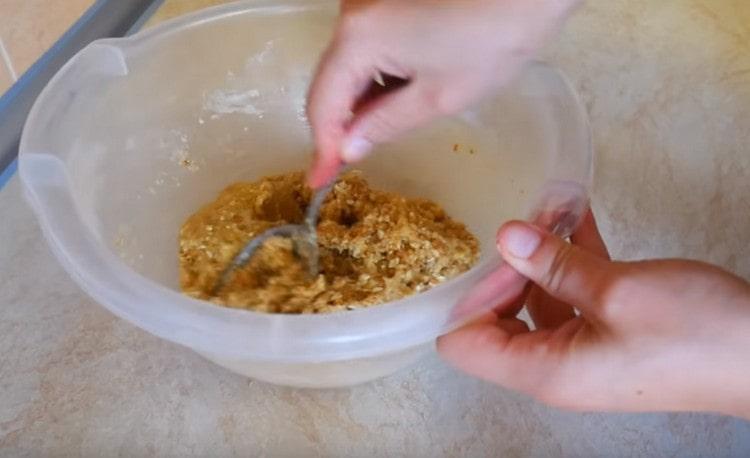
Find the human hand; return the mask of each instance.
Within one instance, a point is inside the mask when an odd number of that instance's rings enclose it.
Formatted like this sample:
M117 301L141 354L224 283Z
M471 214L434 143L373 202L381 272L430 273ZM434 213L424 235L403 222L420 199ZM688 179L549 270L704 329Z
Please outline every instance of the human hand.
M750 356L750 283L712 266L694 261L668 260L633 262L611 262L590 212L570 244L527 223L509 222L498 232L498 247L507 263L534 283L526 295L513 303L504 305L473 323L439 339L438 348L443 357L458 368L483 379L530 395L550 405L579 410L642 411L712 411L750 418ZM537 330L530 331L526 323L515 317L525 302Z
M459 112L489 91L508 82L536 52L578 0L342 0L342 12L332 42L322 58L308 96L308 117L312 126L316 150L316 161L309 178L312 187L319 187L334 177L342 162L356 162L368 154L374 144L388 141L400 134L439 116ZM393 76L406 83L380 97L362 102L376 75Z

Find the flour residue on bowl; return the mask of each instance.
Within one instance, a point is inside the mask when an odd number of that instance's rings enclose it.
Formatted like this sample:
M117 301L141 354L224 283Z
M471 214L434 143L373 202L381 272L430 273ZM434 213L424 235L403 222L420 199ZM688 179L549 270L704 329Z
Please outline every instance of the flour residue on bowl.
M260 97L260 91L256 89L239 90L233 89L217 89L207 94L204 98L203 109L215 114L229 114L238 113L256 116L260 118L264 117L264 110L257 107Z
M256 87L240 87L248 85L254 76L263 74L262 69L267 64L274 52L274 40L266 42L262 50L250 56L246 61L241 76L228 69L224 83L224 87L215 89L204 94L202 110L212 113L212 120L216 115L233 114L244 114L254 116L262 119L266 111L260 107L261 99L261 91Z

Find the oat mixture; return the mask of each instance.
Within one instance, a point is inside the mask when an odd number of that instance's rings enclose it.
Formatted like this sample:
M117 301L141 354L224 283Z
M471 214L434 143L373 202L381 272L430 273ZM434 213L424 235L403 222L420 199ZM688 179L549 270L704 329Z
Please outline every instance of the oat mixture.
M297 260L287 239L271 239L260 249L246 267L236 271L216 297L210 294L222 271L249 239L269 228L289 223L300 223L312 194L305 184L302 172L264 178L257 182L232 184L215 200L187 219L179 234L180 284L186 294L225 306L274 313L321 313L365 307L398 299L425 290L469 269L478 258L478 241L463 225L453 220L435 203L421 199L410 199L391 193L371 189L360 172L346 173L329 195L321 211L318 233L320 249L320 275L314 279L309 278L304 263Z

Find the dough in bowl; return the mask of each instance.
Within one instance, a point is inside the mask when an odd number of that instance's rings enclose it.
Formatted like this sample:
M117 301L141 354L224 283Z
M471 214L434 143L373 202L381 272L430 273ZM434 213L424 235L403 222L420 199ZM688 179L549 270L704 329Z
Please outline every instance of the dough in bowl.
M310 279L304 263L296 258L289 239L270 239L256 254L247 266L236 271L215 296L212 292L220 275L233 258L251 238L272 227L290 223L300 223L313 192L305 184L305 173L297 172L263 178L258 181L232 184L219 194L217 199L189 217L182 227L179 236L180 285L186 294L224 306L274 313L324 313L367 307L396 300L428 289L469 269L479 259L478 241L464 225L450 218L440 206L428 200L407 198L399 195L370 188L360 171L352 171L345 174L332 190L322 208L318 228L320 252L320 275Z

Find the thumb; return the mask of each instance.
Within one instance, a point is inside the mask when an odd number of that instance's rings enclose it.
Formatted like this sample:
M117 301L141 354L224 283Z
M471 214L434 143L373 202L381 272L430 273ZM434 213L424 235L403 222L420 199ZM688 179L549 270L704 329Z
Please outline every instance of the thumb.
M585 312L599 309L603 304L603 290L611 282L613 266L611 262L590 253L577 246L568 243L562 239L529 223L515 221L505 224L499 231L497 237L497 245L505 261L521 274L529 279L555 298L572 305Z
M426 123L440 114L435 102L437 92L432 90L424 83L415 81L399 89L377 98L356 113L341 147L342 158L347 162L356 162L368 156L375 144L389 142L401 134Z

